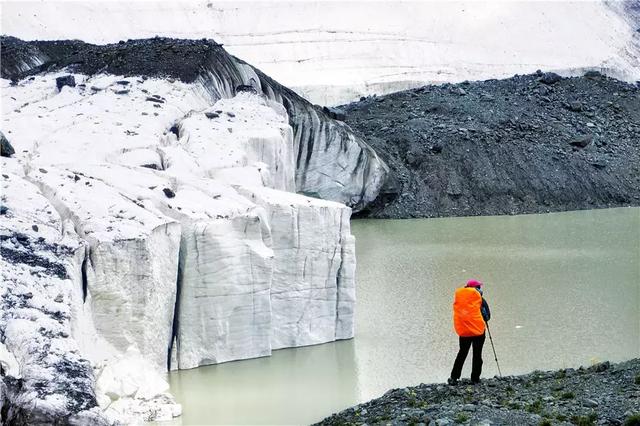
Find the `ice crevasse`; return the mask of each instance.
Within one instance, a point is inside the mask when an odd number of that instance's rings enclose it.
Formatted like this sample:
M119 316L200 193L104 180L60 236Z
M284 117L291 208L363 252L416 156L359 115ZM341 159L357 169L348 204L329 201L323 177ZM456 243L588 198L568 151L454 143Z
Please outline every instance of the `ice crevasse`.
M5 374L0 382L0 401L8 407L6 420L38 421L54 418L73 424L105 424L170 418L181 413L161 375L169 369L179 369L269 355L275 349L321 343L353 337L355 243L349 227L351 209L344 204L295 194L297 143L286 108L265 96L245 91L221 100L204 83L101 74L73 74L75 86L56 87L56 78L67 75L67 71L36 74L14 83L2 79L3 132L17 153L2 160L2 222L0 226L1 267L0 363Z

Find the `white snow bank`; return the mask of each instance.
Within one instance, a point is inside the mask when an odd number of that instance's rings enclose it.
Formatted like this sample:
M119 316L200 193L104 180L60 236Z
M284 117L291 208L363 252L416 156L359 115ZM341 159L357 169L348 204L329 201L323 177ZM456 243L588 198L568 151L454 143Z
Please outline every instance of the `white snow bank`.
M20 386L2 383L5 379L0 376L0 386L5 394L4 399L11 402L4 421L11 423L35 424L63 419L73 424L81 419L96 425L106 424L106 418L96 409L93 374L89 363L80 353L78 344L72 336L73 330L74 305L78 305L82 289L78 279L79 260L84 250L75 236L63 232L63 221L53 206L39 192L36 186L25 181L20 175L8 171L15 168L4 157L0 163L2 167L2 219L0 227L0 339L3 343L0 358L5 374L21 380Z
M76 39L100 43L159 35L183 38L213 38L224 45L229 52L251 63L286 86L295 88L314 103L337 104L373 93L382 93L428 82L443 82L508 77L516 73L531 73L537 69L575 73L594 68L628 81L640 80L638 45L633 44L635 28L618 2L488 2L462 1L440 2L378 2L374 1L332 2L323 1L241 2L124 2L4 2L2 24L4 33L26 39Z
M243 184L252 183L259 179L261 185L285 191L295 191L294 174L295 170L293 138L292 130L288 123L287 113L281 104L259 98L253 95L242 92L233 98L221 100L203 113L192 114L180 122L179 131L181 145L193 157L198 158L198 163L207 176L232 184Z

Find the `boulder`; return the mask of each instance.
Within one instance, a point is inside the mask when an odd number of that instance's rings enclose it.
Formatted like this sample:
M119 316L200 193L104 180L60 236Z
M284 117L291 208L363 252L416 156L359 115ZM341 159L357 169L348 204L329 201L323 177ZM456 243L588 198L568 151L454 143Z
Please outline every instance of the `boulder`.
M569 143L571 145L580 148L584 148L590 144L592 143L593 137L592 135L578 135L570 140Z
M562 77L555 73L551 72L546 72L548 73L544 73L540 79L541 82L548 85L552 85L558 82L558 81L562 80Z
M64 86L75 87L76 83L75 82L75 77L72 75L64 75L66 76L57 77L56 80L56 87L57 87L60 92Z

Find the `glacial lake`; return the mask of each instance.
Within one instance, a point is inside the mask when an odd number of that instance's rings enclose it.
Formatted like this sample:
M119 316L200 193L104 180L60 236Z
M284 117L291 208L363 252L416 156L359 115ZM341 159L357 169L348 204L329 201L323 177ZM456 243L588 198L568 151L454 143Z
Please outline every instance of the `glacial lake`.
M491 330L501 368L504 375L592 364L601 360L620 361L640 356L640 208L613 209L537 215L402 220L353 220L352 233L357 237L357 304L356 337L352 340L308 347L275 351L271 357L198 368L169 374L171 390L183 407L183 416L170 424L306 424L318 421L338 410L380 396L391 388L433 382L443 382L448 377L457 348L457 338L452 328L451 309L453 290L470 277L485 281L485 295L492 309ZM483 378L498 374L488 338L484 350ZM462 376L469 377L470 356Z

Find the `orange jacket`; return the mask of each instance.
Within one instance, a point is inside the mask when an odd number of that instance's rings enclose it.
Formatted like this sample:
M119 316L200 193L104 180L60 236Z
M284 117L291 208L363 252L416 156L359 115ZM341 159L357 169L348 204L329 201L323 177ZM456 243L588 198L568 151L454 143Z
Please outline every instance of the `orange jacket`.
M453 307L453 317L455 330L459 336L464 337L480 336L484 334L485 330L485 323L481 314L482 297L478 291L474 288L468 287L458 288L455 292Z

